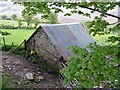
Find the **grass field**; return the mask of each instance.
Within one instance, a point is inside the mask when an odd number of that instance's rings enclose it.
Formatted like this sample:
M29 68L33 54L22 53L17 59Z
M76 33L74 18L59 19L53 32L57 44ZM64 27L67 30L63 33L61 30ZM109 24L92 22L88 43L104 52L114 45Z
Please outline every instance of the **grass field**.
M9 25L16 27L18 27L18 21L16 20L0 20L0 24ZM22 25L23 26L27 26L27 22L25 21L21 21ZM34 23L33 23L30 25L34 27ZM43 22L45 21L41 20L39 21ZM41 23L37 24L40 25L40 24Z
M35 30L24 30L22 29L18 30L10 29L12 30L7 29L9 30L5 29L2 29L2 31L6 31L10 33L11 33L11 35L5 36L6 43L7 45L11 45L13 41L14 45L19 45L25 40L23 39L28 39L32 34ZM2 43L3 43L3 42L2 41Z
M12 25L13 26L18 27L18 21L14 20L0 20L0 24L8 25ZM22 20L22 24L26 26L27 26L27 23L23 21Z
M108 37L113 36L118 36L114 34L109 34L107 35L97 35L93 37L97 42L104 45L105 44L111 44L105 41L108 40Z
M18 21L16 20L0 20L0 24L8 25L16 27L18 27ZM27 22L23 21L22 22L21 20L22 26L27 26ZM34 26L33 22L31 25L34 27Z

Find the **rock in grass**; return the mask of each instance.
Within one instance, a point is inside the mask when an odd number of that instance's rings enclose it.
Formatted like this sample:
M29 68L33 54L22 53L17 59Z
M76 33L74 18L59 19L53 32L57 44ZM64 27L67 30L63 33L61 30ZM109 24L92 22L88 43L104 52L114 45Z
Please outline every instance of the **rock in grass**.
M38 79L40 80L44 79L43 76L39 76Z
M35 76L35 83L37 83L43 80L44 79L43 76Z
M26 76L28 80L33 80L34 78L33 79L33 74L31 73L27 73Z

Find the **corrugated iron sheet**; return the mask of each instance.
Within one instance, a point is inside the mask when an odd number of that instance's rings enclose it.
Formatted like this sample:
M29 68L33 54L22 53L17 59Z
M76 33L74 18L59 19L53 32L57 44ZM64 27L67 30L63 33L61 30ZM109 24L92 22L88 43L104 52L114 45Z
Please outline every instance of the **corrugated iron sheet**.
M42 28L49 37L50 39L57 48L61 55L66 59L68 59L69 55L70 55L70 51L66 50L66 48L68 48L70 46L74 46L74 45L78 46L82 48L84 48L90 44L90 43L95 42L95 41L92 36L88 35L87 31L85 27L78 23L71 23L73 24L69 23L71 24L65 23L67 24L59 24L49 25L45 25L41 26Z

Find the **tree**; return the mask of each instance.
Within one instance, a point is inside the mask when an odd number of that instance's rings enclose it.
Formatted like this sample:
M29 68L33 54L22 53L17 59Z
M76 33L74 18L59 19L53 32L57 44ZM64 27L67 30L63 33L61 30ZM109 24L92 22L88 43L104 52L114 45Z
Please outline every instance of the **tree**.
M23 17L27 23L27 28L30 28L31 22L32 24L33 16L33 15L28 14L24 14Z
M13 14L12 17L13 20L16 20L17 16L16 14Z
M46 17L47 21L48 19L51 24L55 24L58 23L58 15L55 13L51 12L48 14L48 17ZM43 17L44 17L44 16L43 15Z
M1 18L5 20L7 19L7 15L2 15Z
M36 29L37 27L40 22L41 21L37 18L35 18L34 17L33 22Z
M18 23L18 29L21 29L22 25L22 20L20 18L16 18L16 19Z
M61 70L62 74L66 77L66 84L68 84L76 79L77 81L76 87L91 88L92 88L95 86L101 86L102 83L107 83L104 87L109 88L113 88L120 87L120 75L119 71L120 67L120 58L119 60L120 52L120 36L110 36L107 41L107 42L111 42L113 44L103 45L98 44L94 43L89 45L88 48L92 51L90 52L89 52L85 49L74 46L71 47L72 53L76 56L71 56L68 62L67 63L67 67ZM76 13L84 16L91 17L89 13L84 12L79 8L84 8L89 10L92 12L91 13L98 12L101 14L97 16L96 16L93 21L90 22L90 24L88 24L89 32L91 34L94 36L98 34L99 35L103 35L108 34L112 32L118 32L116 31L120 30L120 22L118 21L112 24L103 19L105 18L104 17L110 16L117 19L120 19L120 17L107 13L107 11L112 10L117 6L120 6L120 2L79 2L75 3L67 2L61 3L63 2L48 2L50 3L44 2L38 2L40 3L34 2L23 2L25 3L21 3L25 6L25 11L24 9L23 13L35 14L40 13L44 14L44 18L47 18L52 10L55 13L63 12L64 11L60 8L62 7L70 10L69 14L67 11L65 14L65 16L69 16ZM113 25L112 27L110 26Z

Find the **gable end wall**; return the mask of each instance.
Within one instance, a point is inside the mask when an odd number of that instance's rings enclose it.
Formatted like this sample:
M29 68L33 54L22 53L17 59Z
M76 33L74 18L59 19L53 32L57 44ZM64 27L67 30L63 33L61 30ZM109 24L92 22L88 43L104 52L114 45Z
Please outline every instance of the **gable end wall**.
M59 61L54 57L58 57L59 60L60 55L57 49L57 47L56 47L52 44L50 39L49 38L42 29L43 28L39 28L39 30L37 30L37 32L31 37L30 38L27 42L26 44L27 48L27 49L32 50L34 49L36 51L37 55L42 56L47 62L51 67L52 68L56 69L57 70L60 68L59 63Z

